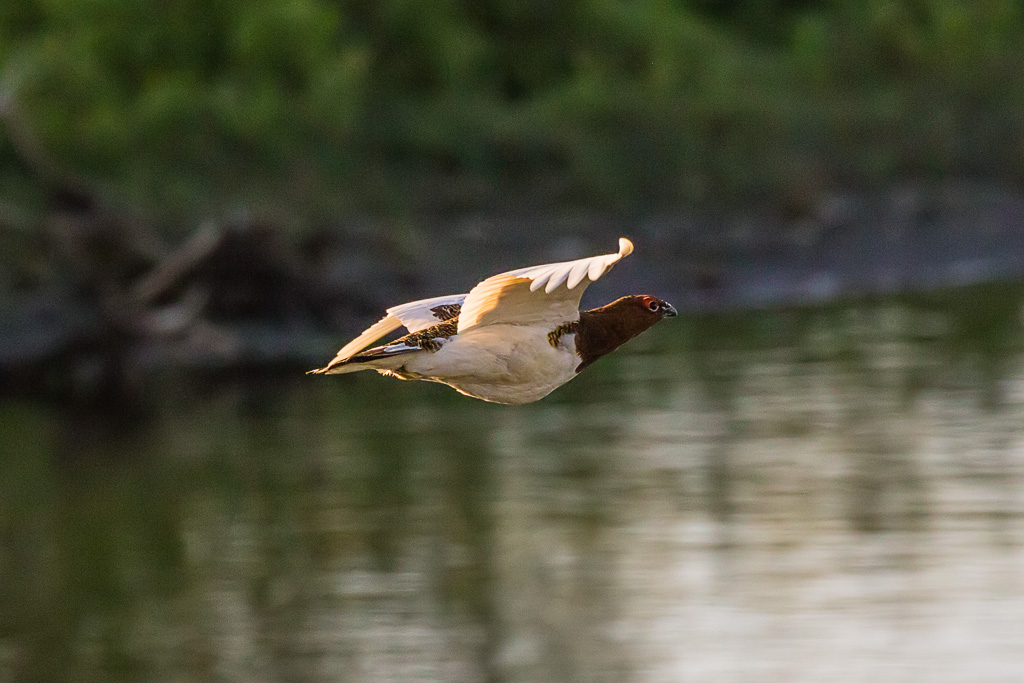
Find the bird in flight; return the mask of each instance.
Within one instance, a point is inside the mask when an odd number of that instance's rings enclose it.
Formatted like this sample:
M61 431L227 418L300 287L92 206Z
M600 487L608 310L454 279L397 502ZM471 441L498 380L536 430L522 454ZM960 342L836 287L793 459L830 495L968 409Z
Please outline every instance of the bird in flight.
M597 309L578 310L583 290L634 249L629 239L620 238L618 252L565 262L528 267L494 275L477 284L469 293L420 300L387 309L387 315L339 350L334 360L311 374L339 374L371 369L401 379L444 383L463 394L494 403L521 404L539 400L580 373L586 367L665 318L678 314L672 304L650 295L625 296ZM366 348L404 325L409 333L384 345Z

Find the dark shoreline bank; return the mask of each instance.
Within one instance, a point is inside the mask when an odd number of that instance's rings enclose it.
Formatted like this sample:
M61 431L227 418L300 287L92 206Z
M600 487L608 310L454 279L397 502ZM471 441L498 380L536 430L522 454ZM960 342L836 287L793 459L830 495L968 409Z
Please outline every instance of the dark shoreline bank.
M312 366L395 302L466 290L481 278L504 269L613 250L617 236L627 235L637 243L637 253L587 292L584 304L596 304L628 292L653 292L673 302L681 312L695 313L820 304L831 301L945 289L1024 278L1024 193L988 185L960 182L924 187L908 187L874 195L840 194L792 211L726 211L639 217L573 215L558 217L466 217L450 221L428 220L405 225L400 240L380 226L325 231L295 246L272 227L254 221L225 226L202 256L166 274L163 290L137 316L128 306L112 307L101 286L49 286L10 295L0 309L0 395L132 397L144 392L148 377L170 367L200 374L249 374Z

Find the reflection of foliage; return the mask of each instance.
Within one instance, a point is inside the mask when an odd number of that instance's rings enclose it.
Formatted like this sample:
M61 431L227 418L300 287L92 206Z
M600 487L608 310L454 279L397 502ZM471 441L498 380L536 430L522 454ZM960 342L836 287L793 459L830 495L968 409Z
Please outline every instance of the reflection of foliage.
M822 0L536 1L285 0L150 3L12 0L0 8L0 47L6 96L15 98L17 113L69 171L94 179L157 216L174 217L282 197L309 212L408 206L407 202L483 203L496 199L498 185L547 190L546 201L582 200L619 206L693 199L707 193L776 190L828 173L839 179L870 179L894 172L926 173L991 169L1020 173L1023 84L1019 68L1024 18L1015 0L840 3ZM25 179L8 142L0 138L0 175Z
M743 391L742 380L747 374L757 374L757 364L769 364L772 352L784 352L794 374L817 372L816 367L834 367L842 370L849 381L854 379L876 400L879 392L889 391L900 397L901 410L911 407L925 391L954 388L964 384L980 388L984 408L1000 407L998 397L1006 390L1002 383L1022 347L1020 310L1024 299L1024 286L1014 282L996 282L968 287L901 294L890 297L842 300L819 308L775 308L759 311L713 313L693 318L695 329L687 351L696 360L693 370L713 406L730 411Z

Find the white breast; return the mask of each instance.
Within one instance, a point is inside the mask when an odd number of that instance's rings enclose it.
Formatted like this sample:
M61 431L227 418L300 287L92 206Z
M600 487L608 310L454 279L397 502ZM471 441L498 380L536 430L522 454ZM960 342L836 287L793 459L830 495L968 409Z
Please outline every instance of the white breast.
M515 404L538 400L574 377L581 359L575 354L575 335L563 335L557 347L553 347L548 340L548 329L537 326L495 324L470 329L457 335L437 352L418 354L404 365L406 370L428 380L444 383L467 395L493 402Z

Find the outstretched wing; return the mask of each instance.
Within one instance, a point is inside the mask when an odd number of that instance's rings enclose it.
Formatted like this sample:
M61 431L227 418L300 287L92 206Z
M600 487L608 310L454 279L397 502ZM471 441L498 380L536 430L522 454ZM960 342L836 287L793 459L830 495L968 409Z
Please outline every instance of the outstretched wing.
M534 266L511 271L490 277L476 285L465 298L460 311L458 333L477 326L499 323L523 324L551 324L552 327L579 319L579 302L583 292L590 283L597 280L622 258L633 252L633 244L627 238L619 238L619 252L566 262Z
M311 371L312 374L330 374L332 369L388 334L404 326L412 334L457 317L461 306L467 295L460 294L420 300L404 304L387 309L386 316L369 327L358 336L340 349L333 360L323 368Z
M387 309L388 317L397 317L410 333L417 332L459 316L460 308L468 294L459 294L420 300L404 304Z

